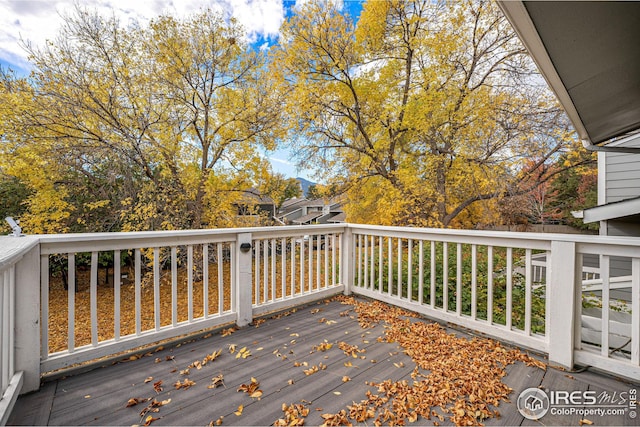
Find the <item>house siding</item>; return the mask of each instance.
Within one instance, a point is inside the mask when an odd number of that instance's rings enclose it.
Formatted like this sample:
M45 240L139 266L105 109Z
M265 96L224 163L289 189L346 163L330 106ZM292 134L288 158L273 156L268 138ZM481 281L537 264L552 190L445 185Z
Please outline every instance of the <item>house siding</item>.
M605 181L605 192L604 203L611 203L635 197L640 197L640 154L618 153L607 152L609 153L601 153L604 157ZM624 144L628 146L640 147L640 142L635 142Z

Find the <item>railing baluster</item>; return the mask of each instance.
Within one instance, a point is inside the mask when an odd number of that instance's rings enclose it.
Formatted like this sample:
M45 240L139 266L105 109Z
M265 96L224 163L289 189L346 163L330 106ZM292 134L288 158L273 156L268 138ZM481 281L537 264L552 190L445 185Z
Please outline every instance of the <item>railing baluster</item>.
M269 301L269 241L265 239L262 241L263 255L263 276L262 280L263 292L263 302L265 303Z
M308 243L309 247L308 252L308 292L311 292L313 289L313 240L314 236L310 234L309 237Z
M388 272L387 276L387 292L388 296L392 296L393 278L393 243L391 237L387 237L387 250L388 254L387 259L387 267Z
M172 326L176 326L178 322L178 293L177 284L178 280L177 261L177 247L173 246L170 248L171 254L171 318Z
M371 252L370 269L370 273L369 277L370 279L370 283L369 288L373 290L375 289L375 236L372 235L370 236L371 240Z
M448 255L448 242L442 242L443 258L443 309L446 313L449 309L448 304L448 282L449 278Z
M329 244L329 235L325 234L324 237L324 284L323 288L327 288L329 285L329 249L330 251Z
M209 244L205 242L202 246L202 289L203 295L202 299L203 317L204 319L208 318L209 314Z
M239 277L238 271L232 266L235 266L237 261L236 258L236 242L231 242L233 243L229 243L230 257L230 282L228 285L230 289L230 310L232 311L236 309L238 296L236 291L237 287L238 275ZM220 301L223 301L223 292L219 291L219 295ZM219 311L219 315L223 314Z
M458 316L461 315L462 295L462 244L458 243L456 249L456 313Z
M49 351L49 285L50 287L49 278L49 255L41 255L40 259L41 293L41 356L41 360L45 360L48 359Z
M632 258L632 281L631 285L632 289L632 303L631 314L632 318L631 325L631 361L634 366L640 366L640 258Z
M296 294L295 290L297 281L296 280L296 264L295 260L296 250L296 240L294 237L290 237L290 250L291 248L290 258L291 280L290 282L291 292L290 294L292 298Z
M489 324L493 324L493 246L487 246L487 320Z
M525 256L525 324L524 331L526 335L531 335L532 302L532 249L526 249Z
M378 289L379 293L383 293L383 244L384 240L382 236L379 236L378 239Z
M188 244L187 249L187 278L188 316L188 321L189 323L193 322L193 272L194 268L193 251L193 246Z
M223 243L217 243L216 247L217 253L217 283L218 305L218 310L217 314L221 316L224 311L224 266L223 247ZM231 248L230 249L231 258L233 256L233 252ZM233 268L230 269L233 271ZM230 289L233 290L233 288Z
M477 316L477 245L473 244L471 246L472 265L471 280L471 318L475 320Z
M337 277L336 270L336 253L338 249L336 246L337 238L336 240L336 235L334 232L331 236L331 245L332 251L331 249L332 267L331 269L332 279L331 283L334 287L337 283L336 278Z
M254 240L254 248L255 266L254 270L255 282L255 304L259 305L261 301L260 293L261 295L261 287L260 276L261 272L260 267L261 245L260 240Z
M305 261L304 263L306 250L305 247L305 242L304 235L300 240L300 294L306 293L305 292Z
M365 288L369 288L370 286L369 279L368 281L369 273L368 263L369 257L369 252L368 247L369 237L368 235L364 235L364 241L363 254L364 258L363 273L363 287Z
M408 244L407 259L407 299L411 302L413 299L413 243L413 239L408 239L407 246Z
M98 252L93 251L91 255L91 264L90 287L90 318L91 340L91 344L95 347L98 343L98 332L97 309L97 292L98 270Z
M512 295L513 273L513 248L509 247L508 246L506 254L507 259L506 260L507 277L506 290L506 325L507 329L512 330Z
M433 309L436 305L436 248L435 241L432 240L430 243L430 265L431 269L430 274L430 304Z
M160 250L157 246L154 249L153 272L154 270L154 317L155 329L156 331L160 330L161 325L160 300L160 273L161 275L160 266Z
M357 286L360 287L362 286L362 269L361 271L362 263L362 235L358 233L357 256Z
M320 239L322 235L316 235L316 286L316 290L319 290L321 286L320 280L321 278L321 272L320 270L321 264L322 244Z
M600 276L602 283L602 297L601 320L601 356L608 358L609 356L609 340L610 296L610 258L606 255L600 255Z
M135 249L134 254L135 259L134 264L135 274L135 297L134 295L135 303L135 332L138 337L141 333L141 249Z
M402 293L403 287L402 278L403 268L402 257L403 247L402 238L397 238L397 248L398 252L397 263L397 294L398 298L402 298Z
M286 238L281 238L280 244L281 246L281 295L282 299L286 299L287 278L286 263L287 253L286 242Z
M121 333L120 317L121 317L120 310L121 312L121 254L120 250L114 250L114 271L113 275L114 293L114 340L119 341Z
M271 296L270 300L275 302L276 298L276 258L277 254L276 249L276 240L271 238L271 292Z
M72 353L75 349L75 283L75 253L69 253L68 256L68 351Z
M423 240L419 240L419 248L418 246L419 254L419 261L418 259L419 265L418 272L419 276L418 281L418 298L419 304L424 304L424 288L423 290L424 284L424 249Z

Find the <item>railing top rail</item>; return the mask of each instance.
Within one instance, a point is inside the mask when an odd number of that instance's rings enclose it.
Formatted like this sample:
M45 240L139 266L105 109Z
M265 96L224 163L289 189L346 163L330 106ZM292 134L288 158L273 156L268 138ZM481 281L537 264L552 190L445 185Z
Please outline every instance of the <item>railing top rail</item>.
M384 236L446 241L457 243L470 243L500 246L515 246L546 250L550 248L550 241L568 241L578 243L578 250L587 253L597 252L601 245L609 246L616 253L632 254L640 244L640 238L632 237L618 237L586 235L475 230L420 228L338 223L336 224L235 228L136 232L90 233L77 233L29 236L20 238L0 236L0 268L20 258L21 254L40 242L43 254L67 249L77 251L96 250L126 249L139 245L143 247L183 245L211 242L233 241L238 233L252 233L255 238L284 237L293 237L305 235L340 232L350 229L357 233L367 233Z
M39 240L38 238L29 236L18 237L0 236L0 271L6 267L14 264L20 260L24 254L38 244Z
M33 236L41 242L43 254L64 250L67 248L77 251L127 249L140 244L145 247L158 246L169 246L230 241L235 240L237 233L252 233L257 237L289 235L295 236L327 232L341 231L345 228L344 224L326 225L281 226L234 228L182 230L130 232L93 233L78 233L43 235Z
M36 235L42 244L64 242L69 240L78 241L85 241L94 240L98 238L110 240L139 239L151 239L160 238L164 239L166 236L181 237L187 237L207 235L234 235L238 233L267 233L288 230L293 234L311 234L307 232L311 230L330 229L344 229L346 224L329 224L325 225L274 226L260 227L249 227L206 229L175 230L157 231L121 232L89 233L77 233Z
M640 238L636 237L616 236L583 235L577 234L543 233L479 230L459 229L426 228L387 226L348 223L347 226L356 232L360 230L379 233L401 233L409 235L418 235L441 236L442 241L446 237L453 237L457 238L466 237L481 239L519 240L537 242L564 241L575 242L581 244L598 244L636 247L640 246Z

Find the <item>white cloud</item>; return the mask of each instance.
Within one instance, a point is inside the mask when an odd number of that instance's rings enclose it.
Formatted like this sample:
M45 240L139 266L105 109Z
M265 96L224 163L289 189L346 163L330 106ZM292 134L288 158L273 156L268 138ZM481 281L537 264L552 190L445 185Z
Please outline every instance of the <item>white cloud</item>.
M268 157L268 159L272 162L280 163L285 165L292 166L296 166L295 164L290 161L274 157Z
M201 9L208 8L235 17L248 33L249 42L255 42L260 36L270 39L277 37L280 26L284 19L284 9L282 0L85 0L80 2L81 6L96 10L106 16L116 15L124 25L136 21L142 24L161 14L168 13L178 17L184 17ZM24 69L29 69L26 53L20 44L20 40L28 41L40 46L47 40L54 40L62 22L61 16L71 13L74 7L74 0L0 0L0 8L4 13L0 14L0 61L18 66Z
M232 10L231 14L247 31L251 42L255 41L260 35L266 38L275 38L284 19L284 7L281 0L225 0L228 6L227 10Z

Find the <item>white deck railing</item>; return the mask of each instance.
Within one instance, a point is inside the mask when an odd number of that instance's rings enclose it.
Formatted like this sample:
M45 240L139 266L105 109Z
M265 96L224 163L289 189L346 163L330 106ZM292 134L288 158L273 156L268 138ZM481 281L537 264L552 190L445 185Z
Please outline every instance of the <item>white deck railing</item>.
M40 246L41 263L42 343L40 350L42 371L48 372L170 338L230 323L247 324L257 315L339 292L336 261L339 257L339 237L343 227L328 226L321 228L313 227L313 235L308 227L130 233L92 234L42 236ZM134 302L130 310L123 310L122 306L127 300ZM52 325L51 318L64 320ZM110 313L106 320L98 315ZM61 290L65 283L64 296L60 298ZM251 245L244 250L243 243Z
M0 421L5 421L17 393L37 389L42 373L203 330L228 324L249 325L255 316L340 293L354 293L407 308L437 320L461 326L547 354L551 363L570 366L576 363L586 364L636 380L640 379L640 239L587 236L408 228L339 224L334 225L156 232L47 235L26 237L0 237L0 357L2 396L0 403ZM598 298L602 315L583 316L583 286L593 286L592 280L583 281L584 255L592 259L599 259ZM628 319L629 341L614 349L626 330L618 315L613 320L610 307L620 307L619 292L629 296L624 319ZM624 282L609 272L620 271L620 260L631 267ZM583 325L589 326L589 337L583 337Z

